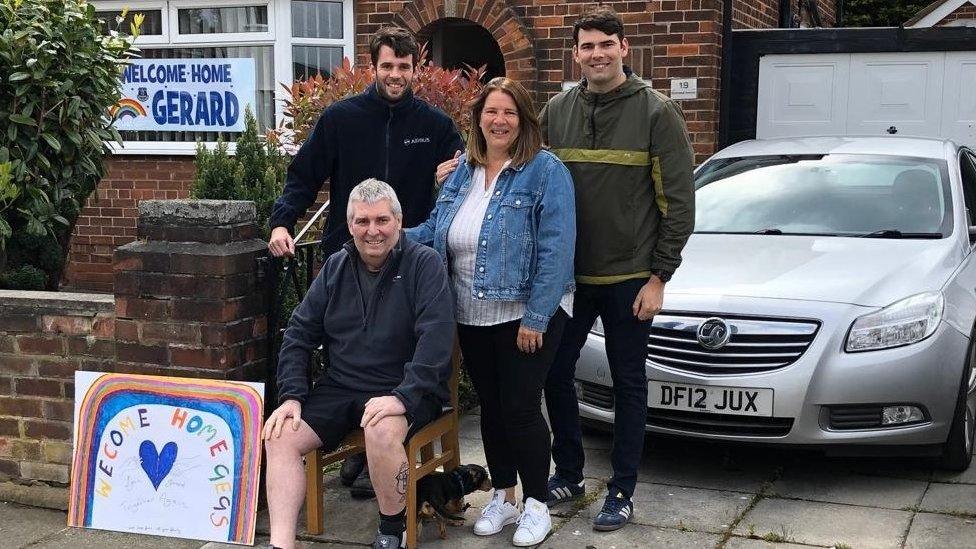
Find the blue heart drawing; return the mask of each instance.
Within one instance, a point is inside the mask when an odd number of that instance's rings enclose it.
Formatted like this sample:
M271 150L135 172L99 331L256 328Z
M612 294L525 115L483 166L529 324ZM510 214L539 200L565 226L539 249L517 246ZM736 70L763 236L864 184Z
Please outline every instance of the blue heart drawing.
M139 453L141 461L141 466L147 475L156 490L157 490L162 481L170 472L176 459L178 450L176 442L169 442L165 444L160 452L157 452L156 445L151 441L147 440L140 443Z

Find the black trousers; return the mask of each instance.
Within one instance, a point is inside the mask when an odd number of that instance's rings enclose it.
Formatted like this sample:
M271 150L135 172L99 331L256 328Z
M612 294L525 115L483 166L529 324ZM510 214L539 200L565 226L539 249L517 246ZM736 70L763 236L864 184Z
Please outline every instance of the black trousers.
M559 308L551 319L544 335L542 348L531 354L521 352L515 344L520 320L493 326L478 326L458 325L458 335L465 366L478 395L481 407L481 430L487 462L494 486L503 488L514 487L519 476L522 481L523 499L530 497L545 503L547 496L547 482L550 460L550 431L541 410L541 398L549 367L557 350L568 316Z
M608 490L612 495L619 491L629 498L633 496L644 442L647 407L646 355L651 322L638 320L633 314L632 305L640 288L648 281L644 278L605 285L578 284L574 299L573 317L567 323L560 347L552 364L545 387L546 402L553 433L552 453L557 475L567 481L576 483L583 480L584 455L579 419L579 408L574 384L576 364L596 317L600 315L605 331L605 345L613 387L615 413L611 459L613 474L608 483Z

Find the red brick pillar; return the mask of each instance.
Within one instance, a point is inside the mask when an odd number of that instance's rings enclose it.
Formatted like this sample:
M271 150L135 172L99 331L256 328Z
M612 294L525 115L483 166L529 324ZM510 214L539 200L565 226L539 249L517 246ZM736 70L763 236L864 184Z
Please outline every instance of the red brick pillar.
M266 254L266 243L257 238L254 204L250 202L202 200L149 200L139 203L138 241L117 248L114 254L114 284L116 311L116 351L118 371L164 375L245 380L262 380L265 372L266 307L257 260Z

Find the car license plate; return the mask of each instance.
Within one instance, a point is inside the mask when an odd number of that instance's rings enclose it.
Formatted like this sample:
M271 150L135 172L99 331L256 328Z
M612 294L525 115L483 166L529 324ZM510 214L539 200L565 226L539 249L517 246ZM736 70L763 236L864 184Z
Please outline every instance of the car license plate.
M649 385L648 406L652 408L669 409L737 415L773 416L773 389L717 386L706 386L665 382L650 380Z

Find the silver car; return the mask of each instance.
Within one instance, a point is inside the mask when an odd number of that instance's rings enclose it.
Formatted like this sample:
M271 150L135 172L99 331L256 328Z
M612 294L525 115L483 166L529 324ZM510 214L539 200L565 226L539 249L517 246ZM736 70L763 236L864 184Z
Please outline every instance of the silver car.
M976 376L973 334L976 317L976 158L971 150L937 139L848 137L752 141L736 144L711 157L696 172L696 228L683 253L683 263L666 287L663 311L655 317L647 346L648 406L647 431L703 438L813 446L840 453L890 455L907 453L938 456L941 467L958 470L968 468L973 450ZM601 325L597 321L581 354L575 375L582 417L612 423L613 396Z

